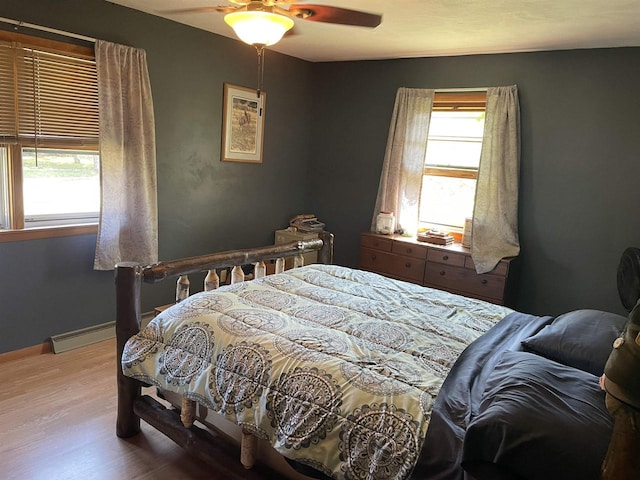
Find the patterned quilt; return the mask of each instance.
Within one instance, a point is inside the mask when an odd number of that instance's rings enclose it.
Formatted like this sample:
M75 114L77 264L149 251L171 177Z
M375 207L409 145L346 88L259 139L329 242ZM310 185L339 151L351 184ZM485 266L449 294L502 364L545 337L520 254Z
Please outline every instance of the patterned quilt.
M390 279L371 273L330 265L311 265L279 274L194 295L163 312L126 344L122 364L124 374L193 399L270 442L283 456L308 465L336 479L408 479L421 452L434 400L451 366L462 350L512 310L469 298Z

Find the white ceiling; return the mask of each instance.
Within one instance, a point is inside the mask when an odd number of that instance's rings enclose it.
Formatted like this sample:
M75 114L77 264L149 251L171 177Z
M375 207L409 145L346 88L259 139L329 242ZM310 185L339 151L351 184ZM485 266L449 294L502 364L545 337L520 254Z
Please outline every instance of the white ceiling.
M640 1L636 0L308 0L298 0L299 4L308 3L361 10L382 15L382 24L374 29L329 24L295 19L294 33L269 49L313 62L459 55L609 47L640 46ZM216 12L185 14L167 14L162 12L178 9L233 4L224 0L107 0L114 3L160 16L218 34L235 38L232 30L223 21L224 14Z

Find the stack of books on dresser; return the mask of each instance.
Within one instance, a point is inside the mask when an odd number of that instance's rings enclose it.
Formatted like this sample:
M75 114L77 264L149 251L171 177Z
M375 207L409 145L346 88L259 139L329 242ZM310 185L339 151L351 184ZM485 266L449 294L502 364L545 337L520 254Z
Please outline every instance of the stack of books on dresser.
M450 235L446 233L432 230L423 233L419 233L417 237L418 241L426 242L441 245L449 245L454 242L454 238Z

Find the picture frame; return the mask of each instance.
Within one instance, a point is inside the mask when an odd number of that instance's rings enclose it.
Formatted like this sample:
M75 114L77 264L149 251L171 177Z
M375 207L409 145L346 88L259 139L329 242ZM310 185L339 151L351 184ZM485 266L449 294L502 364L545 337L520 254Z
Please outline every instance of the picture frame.
M222 137L222 145L221 160L227 162L262 163L266 96L265 91L260 91L260 97L256 90L230 84L224 82Z

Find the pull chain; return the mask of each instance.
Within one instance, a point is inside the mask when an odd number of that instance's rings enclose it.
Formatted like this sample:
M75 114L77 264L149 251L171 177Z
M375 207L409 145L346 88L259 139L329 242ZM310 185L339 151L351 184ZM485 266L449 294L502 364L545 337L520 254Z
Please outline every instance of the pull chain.
M260 98L261 92L263 88L264 66L264 45L256 44L255 46L257 51L258 59L258 80L257 97Z

